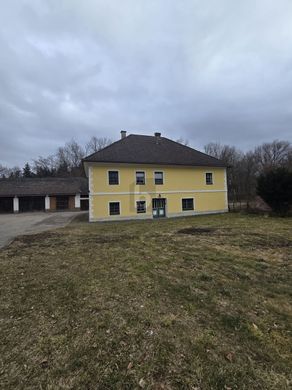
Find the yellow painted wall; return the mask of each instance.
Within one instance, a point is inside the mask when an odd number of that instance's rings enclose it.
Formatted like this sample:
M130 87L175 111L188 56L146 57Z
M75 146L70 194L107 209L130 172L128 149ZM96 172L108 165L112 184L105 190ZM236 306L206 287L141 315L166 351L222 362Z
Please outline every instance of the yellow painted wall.
M208 212L225 211L227 208L226 199L225 168L182 167L158 166L141 165L137 166L123 165L107 165L91 164L89 170L90 194L90 220L96 220L100 219L139 218L152 217L152 199L160 196L166 199L166 208L167 216L176 215L187 215L202 212ZM190 212L182 211L182 198L194 198L194 203L195 207L194 212ZM108 185L108 170L119 170L119 185ZM116 202L120 201L120 216L109 216L109 202ZM147 210L146 214L137 214L136 209L136 200L146 200ZM154 171L160 171L164 172L164 185L155 185L154 180ZM136 171L144 171L146 175L146 181L145 185L136 185ZM206 185L205 172L213 172L213 185Z

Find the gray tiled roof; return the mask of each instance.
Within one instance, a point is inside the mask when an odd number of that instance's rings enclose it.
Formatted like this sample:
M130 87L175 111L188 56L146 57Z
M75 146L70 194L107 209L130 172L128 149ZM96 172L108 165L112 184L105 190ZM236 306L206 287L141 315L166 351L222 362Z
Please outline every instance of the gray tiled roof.
M174 141L164 137L137 135L132 134L115 142L101 150L85 158L83 161L88 162L102 162L146 164L176 165L197 166L220 167L225 167L226 165L222 161Z
M52 178L51 177L47 178L32 178L10 179L0 179L0 196L7 196L44 195L74 195L77 193L88 194L88 182L86 178L80 177Z

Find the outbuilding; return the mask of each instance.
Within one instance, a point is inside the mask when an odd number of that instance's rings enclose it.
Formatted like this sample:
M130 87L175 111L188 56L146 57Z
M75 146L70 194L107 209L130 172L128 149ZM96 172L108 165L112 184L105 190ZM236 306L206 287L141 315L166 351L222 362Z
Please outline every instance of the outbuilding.
M0 180L0 213L10 213L40 211L88 210L88 182L86 178L80 177L50 178L33 178L3 179Z

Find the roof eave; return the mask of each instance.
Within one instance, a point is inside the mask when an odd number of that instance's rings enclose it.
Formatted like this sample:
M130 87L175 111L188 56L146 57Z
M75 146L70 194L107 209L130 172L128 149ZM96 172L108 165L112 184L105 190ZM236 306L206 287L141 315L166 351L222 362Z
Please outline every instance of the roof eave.
M86 160L85 163L94 163L99 164L97 163L106 164L120 164L143 165L159 165L180 166L186 166L207 167L214 167L227 168L228 166L229 165L223 163L221 164L211 164L213 163L207 164L197 164L193 163L193 164L188 163L184 163L178 164L180 163L160 162L150 162L152 163L140 161L134 162L125 161L111 160L112 161L106 160L102 160L98 161L94 160Z

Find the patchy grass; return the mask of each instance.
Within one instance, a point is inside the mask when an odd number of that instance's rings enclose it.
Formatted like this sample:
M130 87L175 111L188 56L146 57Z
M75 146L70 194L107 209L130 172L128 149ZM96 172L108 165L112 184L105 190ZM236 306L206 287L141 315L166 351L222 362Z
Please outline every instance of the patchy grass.
M292 384L292 279L291 275L292 253L292 220L236 215L232 214L167 220L92 224L79 220L62 229L37 235L20 237L0 253L1 314L0 363L0 382L3 389L35 388L46 389L290 389Z

